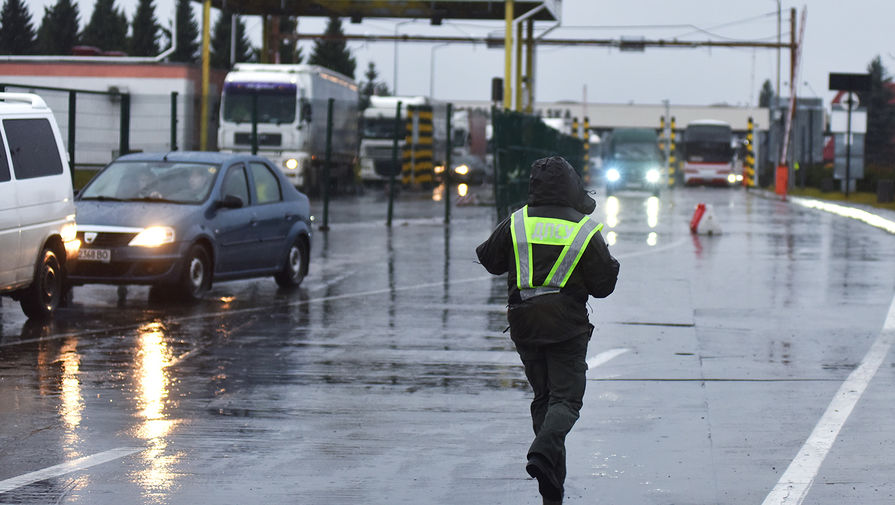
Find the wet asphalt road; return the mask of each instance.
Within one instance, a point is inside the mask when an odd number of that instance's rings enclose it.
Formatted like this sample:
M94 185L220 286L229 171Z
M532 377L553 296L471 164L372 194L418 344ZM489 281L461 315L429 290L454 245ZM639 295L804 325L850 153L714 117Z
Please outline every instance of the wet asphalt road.
M444 203L405 193L396 205L394 227L385 228L386 202L377 190L361 196L335 199L330 206L330 231L314 236L310 275L298 291L279 291L271 278L220 284L195 307L149 302L147 287L78 286L73 304L48 325L29 324L10 298L0 308L0 503L175 504L538 504L537 486L523 470L530 437L529 388L505 330L505 278L492 278L475 261L474 248L496 225L491 207L455 206L450 226L443 226ZM895 358L889 348L895 328L895 315L888 320L895 276L895 236L858 221L740 189L679 188L656 199L635 192L598 200L597 216L622 270L617 290L609 299L589 301L596 330L589 349L588 389L581 418L567 441L569 464L566 504L890 504L895 502L895 393ZM698 202L710 203L723 234L693 237L687 227Z

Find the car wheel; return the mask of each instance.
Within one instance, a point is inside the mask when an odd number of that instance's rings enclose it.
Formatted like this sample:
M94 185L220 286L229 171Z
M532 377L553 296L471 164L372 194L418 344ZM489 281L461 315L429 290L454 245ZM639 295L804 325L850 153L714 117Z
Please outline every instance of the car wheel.
M63 295L63 276L62 266L55 252L50 248L44 248L41 254L41 259L35 270L33 282L23 293L20 299L20 303L23 311L29 318L44 319L50 318L58 305Z
M275 275L275 280L279 286L288 288L299 286L307 273L308 265L308 245L305 237L297 237L288 250L285 263L282 270Z
M186 300L198 300L204 293L210 289L211 281L211 265L208 254L205 248L199 245L193 245L190 249L185 261L179 285L179 292Z

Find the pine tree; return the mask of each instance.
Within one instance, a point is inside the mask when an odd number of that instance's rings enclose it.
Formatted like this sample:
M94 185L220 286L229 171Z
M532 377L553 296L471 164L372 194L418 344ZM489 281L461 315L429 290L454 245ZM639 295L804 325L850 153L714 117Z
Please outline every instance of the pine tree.
M284 63L295 64L302 63L304 56L300 47L298 47L298 39L286 38L281 41L279 48L279 59L280 63ZM280 34L288 36L296 34L298 25L298 18L293 16L280 16L279 23L279 28Z
M78 5L70 0L58 0L54 6L45 8L45 12L37 36L37 47L39 54L58 55L65 55L70 54L73 47L80 43L78 33L80 21Z
M360 93L360 108L363 109L369 107L371 96L383 96L389 94L389 90L386 84L378 80L379 75L374 62L369 62L367 69L364 74L366 80L362 82Z
M26 6L19 0L5 0L0 15L0 53L11 55L21 55L34 53L35 48L35 34L32 23L31 15Z
M215 68L228 69L232 66L230 61L231 41L232 13L223 13L217 20L213 28L211 44L210 50L211 54L211 66ZM241 17L237 17L236 30L235 62L245 62L251 60L254 54L253 48L247 38L245 25Z
M356 66L356 61L347 48L347 44L344 35L340 18L333 16L330 19L324 34L326 38L315 41L313 50L309 63L319 65L341 73L353 79Z
M127 47L127 38L128 24L125 14L117 9L114 4L115 0L96 0L90 20L81 35L81 39L84 44L97 47L105 51L125 51Z
M174 62L182 62L189 63L196 62L198 58L199 43L198 41L199 31L198 24L193 14L190 0L177 0L176 13L176 30L174 37L176 44L176 50L170 55L170 60Z
M883 65L878 55L868 66L871 83L871 90L861 94L860 101L867 106L867 131L865 139L865 160L868 165L883 164L895 164L895 149L892 145L892 140L895 136L895 107L892 103L895 97L890 86L892 79Z
M140 0L132 22L132 36L130 40L130 49L129 54L136 56L155 56L160 52L158 42L160 26L155 16L153 0Z
M759 97L759 107L766 108L770 107L773 98L775 94L773 87L770 80L765 80L762 86Z

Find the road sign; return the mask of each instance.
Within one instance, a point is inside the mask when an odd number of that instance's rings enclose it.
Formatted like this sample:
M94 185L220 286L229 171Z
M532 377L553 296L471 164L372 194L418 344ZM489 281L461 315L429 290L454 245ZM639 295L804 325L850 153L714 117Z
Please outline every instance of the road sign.
M829 73L829 90L861 91L869 91L871 86L870 74L833 73Z

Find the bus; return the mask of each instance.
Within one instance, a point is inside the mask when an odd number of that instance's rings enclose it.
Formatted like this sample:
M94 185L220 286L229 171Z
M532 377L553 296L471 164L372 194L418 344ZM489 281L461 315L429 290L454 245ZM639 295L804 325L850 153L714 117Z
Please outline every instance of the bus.
M733 136L730 124L716 120L698 120L690 122L686 127L683 136L683 177L685 185L699 184L724 185L732 185L742 181L742 173L737 173L732 144Z

